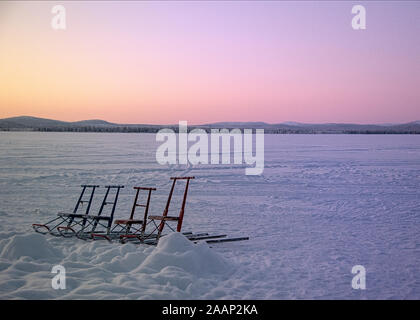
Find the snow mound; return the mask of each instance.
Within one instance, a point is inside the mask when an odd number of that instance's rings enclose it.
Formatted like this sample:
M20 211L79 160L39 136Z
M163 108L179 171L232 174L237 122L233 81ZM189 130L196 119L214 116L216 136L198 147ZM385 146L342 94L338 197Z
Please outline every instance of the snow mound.
M190 241L180 233L173 233L161 238L157 247L145 260L137 269L136 272L148 273L165 272L165 268L171 267L187 273L202 277L210 276L213 274L223 274L232 270L232 265L223 257L210 249L207 245L203 244L197 245Z
M4 259L16 260L24 256L30 257L33 259L50 259L52 256L57 258L62 256L62 252L56 249L46 240L45 236L38 234L26 234L24 235L16 235L11 238L4 246L1 252L0 257Z
M171 233L161 238L157 246L111 243L104 241L83 242L78 239L65 239L46 236L34 233L14 234L0 240L0 299L26 299L30 298L49 299L114 299L118 298L133 299L189 299L200 297L226 296L227 292L218 285L228 279L235 269L233 264L205 244L196 245L180 233ZM66 282L67 286L65 290L54 290L51 286L51 269L56 263L66 268Z

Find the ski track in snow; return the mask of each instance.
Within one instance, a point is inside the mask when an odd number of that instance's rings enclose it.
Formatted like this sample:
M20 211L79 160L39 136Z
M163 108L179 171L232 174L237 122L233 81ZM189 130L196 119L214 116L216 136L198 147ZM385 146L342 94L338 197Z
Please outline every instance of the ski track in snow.
M245 167L236 165L160 166L155 161L156 142L154 134L139 134L2 132L0 139L0 299L7 299L241 299L420 299L420 136L404 135L265 135L265 170L262 176L245 176ZM133 185L156 186L159 190L152 195L151 214L161 214L170 188L170 175L195 175L188 197L183 231L226 233L230 236L250 236L251 241L212 245L195 245L178 234L164 237L158 247L56 238L34 233L30 224L52 219L59 210L72 210L80 191L80 184L125 184L117 209L116 218L128 218L134 196ZM64 291L51 289L52 267L60 263L66 268L67 287ZM358 263L366 267L366 290L353 290L351 268ZM92 211L97 211L101 198L102 189L97 195ZM173 210L179 207L181 192L175 194Z

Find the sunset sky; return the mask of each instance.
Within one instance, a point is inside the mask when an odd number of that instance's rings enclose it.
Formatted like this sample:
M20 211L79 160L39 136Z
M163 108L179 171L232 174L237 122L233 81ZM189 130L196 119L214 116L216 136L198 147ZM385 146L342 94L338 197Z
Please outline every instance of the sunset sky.
M70 121L89 119L100 119L121 123L177 123L180 119L196 124L223 121L261 121L276 123L285 121L314 122L392 123L420 120L420 2L379 2L324 1L316 2L225 2L221 1L153 2L80 2L74 1L52 2L2 2L0 6L0 118L26 115ZM355 31L351 26L353 4L364 4L367 12L367 29ZM67 12L67 30L51 29L52 6L63 3Z

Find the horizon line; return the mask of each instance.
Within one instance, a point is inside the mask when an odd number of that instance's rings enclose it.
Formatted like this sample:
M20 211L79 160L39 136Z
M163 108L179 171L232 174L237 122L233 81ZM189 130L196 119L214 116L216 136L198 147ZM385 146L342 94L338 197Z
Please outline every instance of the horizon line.
M420 120L413 120L405 122L371 122L367 123L347 122L302 122L290 120L279 122L273 122L273 123L260 120L248 121L234 121L226 120L222 121L208 122L200 124L194 123L192 124L188 123L188 125L197 126L214 125L212 124L227 123L237 124L244 123L262 123L268 125L294 125L292 124L300 125L317 125L340 124L365 125L399 125L420 122ZM74 123L86 121L103 121L111 124L120 125L139 125L162 126L172 126L177 125L180 123L164 124L140 123L124 123L114 122L98 118L85 119L70 121L72 120L61 120L57 119L34 116L28 115L18 115L20 116L15 116L0 118L0 120L4 120L20 118L30 118L46 120L58 121L63 122ZM184 121L189 121L187 120L180 120L177 122Z

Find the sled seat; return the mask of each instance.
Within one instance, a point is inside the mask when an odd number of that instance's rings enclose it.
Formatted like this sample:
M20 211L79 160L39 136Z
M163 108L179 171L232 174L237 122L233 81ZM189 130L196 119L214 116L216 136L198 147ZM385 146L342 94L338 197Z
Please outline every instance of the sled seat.
M127 220L115 220L114 224L122 224L126 225L135 224L143 224L143 220L125 219Z
M90 215L83 215L82 218L84 218L94 220L103 220L108 221L112 220L113 217L109 216Z
M176 221L180 220L180 217L174 216L149 216L149 219L154 220L171 221Z
M88 216L85 214L80 214L70 213L61 212L57 213L57 216L64 217L78 218L82 218Z

